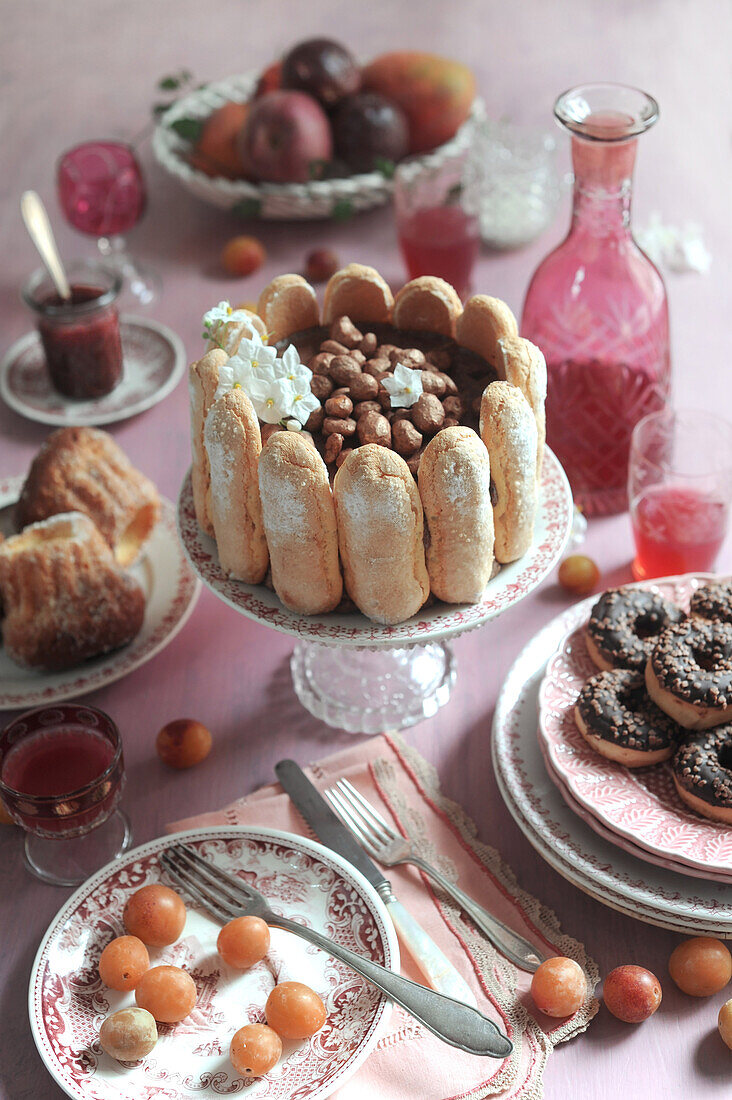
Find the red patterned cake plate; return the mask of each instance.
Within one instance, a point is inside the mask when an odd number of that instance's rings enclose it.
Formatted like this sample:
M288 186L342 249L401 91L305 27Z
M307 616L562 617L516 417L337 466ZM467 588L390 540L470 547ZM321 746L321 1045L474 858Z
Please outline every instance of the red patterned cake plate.
M164 878L158 858L173 841L184 840L223 869L242 876L260 890L276 910L322 932L347 947L398 972L399 952L394 929L376 892L351 865L317 843L279 831L240 827L224 827L192 831L156 840L132 850L100 870L78 889L54 918L42 942L32 968L29 991L29 1013L34 1040L47 1069L65 1092L76 1100L202 1100L245 1092L248 1097L272 1100L316 1100L331 1093L359 1068L384 1032L392 1008L389 1002L362 978L331 957L287 932L272 929L269 955L249 971L235 971L224 964L215 950L219 925L194 903L189 904L185 929L175 945L150 951L152 965L175 964L189 970L197 985L198 1001L191 1015L178 1025L160 1025L158 1043L147 1058L135 1063L118 1063L102 1051L96 1035L106 1015L134 1003L134 994L113 992L103 985L96 971L101 950L112 938L123 933L122 912L126 899L138 887ZM276 981L300 980L321 994L329 1014L322 1030L305 1042L285 1041L282 1061L265 1077L246 1081L234 1071L227 1054L232 1035L247 1022L263 1022L265 1000Z
M195 606L202 585L191 570L177 538L174 509L172 503L162 498L160 518L139 560L131 570L141 584L146 597L146 608L142 629L129 645L64 671L52 673L18 666L0 646L0 709L24 708L71 699L95 690L124 676L149 660L170 643L186 623ZM0 531L7 536L12 532L12 506L17 500L24 481L23 476L0 478Z
M595 598L590 598L582 604L582 622L567 633L548 664L539 695L539 740L551 776L589 816L602 826L601 835L618 843L627 842L633 845L633 854L683 873L732 883L732 834L727 827L704 818L687 809L675 791L669 762L643 769L628 769L601 756L586 743L577 730L572 712L583 682L598 670L588 656L582 632ZM663 579L638 587L649 587L686 609L693 591L711 578L709 574L693 574Z

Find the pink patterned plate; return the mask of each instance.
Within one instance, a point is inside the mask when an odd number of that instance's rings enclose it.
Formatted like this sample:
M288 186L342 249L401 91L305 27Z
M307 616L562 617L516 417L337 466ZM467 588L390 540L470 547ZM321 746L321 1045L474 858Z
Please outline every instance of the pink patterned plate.
M123 379L113 391L104 397L88 401L78 401L66 398L51 386L39 337L36 332L29 333L12 345L0 364L0 393L7 405L23 416L34 421L59 427L70 426L96 426L116 422L145 411L166 397L180 381L186 365L185 350L179 337L167 327L151 320L123 315L120 321L124 368Z
M584 623L594 602L592 597L582 605L586 612L581 625L568 633L549 662L539 693L539 736L542 750L550 765L550 774L559 778L574 800L613 836L632 843L641 859L648 854L664 867L672 863L675 870L705 877L710 874L719 881L732 882L732 834L728 828L701 817L686 808L676 793L669 763L642 769L628 769L599 755L581 737L574 722L573 709L583 682L597 671L587 652L583 636ZM711 578L708 574L690 574L685 576L660 580L646 585L687 610L692 592Z
M49 1072L70 1097L80 1100L202 1100L245 1092L248 1097L272 1100L315 1100L332 1092L357 1070L376 1044L388 1021L392 1005L362 978L331 957L286 932L273 929L268 957L246 973L225 966L215 950L219 925L194 903L189 904L185 929L175 945L150 951L152 965L175 964L189 970L197 985L198 1001L191 1015L178 1025L160 1025L158 1043L146 1059L133 1063L118 1063L103 1052L96 1036L106 1015L134 1003L134 994L112 992L102 984L96 968L102 948L115 936L123 934L122 913L125 901L136 888L163 878L158 857L173 841L184 840L223 869L243 877L259 889L276 910L322 932L347 947L396 971L400 963L395 931L376 892L351 865L317 843L279 831L240 827L224 827L191 831L159 839L132 850L100 870L82 885L56 915L40 946L32 969L29 991L29 1012L34 1041ZM318 991L329 1013L323 1029L307 1042L285 1042L282 1060L268 1076L245 1082L227 1059L231 1036L247 1022L263 1022L266 997L277 981L300 980Z
M219 598L239 612L279 631L322 645L397 647L414 643L422 645L481 626L524 598L541 583L561 557L571 528L573 513L571 491L562 467L548 448L545 452L538 513L532 546L520 560L503 567L489 583L481 603L473 605L448 605L437 601L406 622L390 627L380 626L360 614L333 614L322 616L299 616L284 607L274 592L261 585L250 585L228 578L220 568L215 542L201 531L196 521L189 473L183 483L178 502L178 529L185 551L196 573Z
M160 519L140 559L131 570L140 582L146 597L146 611L141 631L128 646L62 672L48 673L21 667L13 662L0 646L0 709L24 708L74 698L97 689L124 676L149 660L172 641L185 624L194 608L201 585L191 571L177 538L173 504L163 499ZM11 506L18 498L24 479L20 477L0 479L0 530L6 535L11 532Z

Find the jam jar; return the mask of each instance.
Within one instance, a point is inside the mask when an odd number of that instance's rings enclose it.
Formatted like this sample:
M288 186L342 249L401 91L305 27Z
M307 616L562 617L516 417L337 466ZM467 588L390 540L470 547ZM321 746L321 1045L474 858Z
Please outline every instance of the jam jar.
M99 265L89 264L69 265L67 273L71 289L71 298L65 301L58 294L44 269L40 269L33 274L23 290L24 301L34 311L52 385L64 397L82 400L96 399L108 394L122 381L123 361L116 300L122 287L121 277Z

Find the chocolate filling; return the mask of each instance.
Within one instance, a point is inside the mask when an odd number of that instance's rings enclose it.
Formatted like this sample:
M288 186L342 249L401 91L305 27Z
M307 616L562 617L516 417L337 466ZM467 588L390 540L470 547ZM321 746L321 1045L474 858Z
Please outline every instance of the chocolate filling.
M732 624L732 582L715 582L699 588L693 594L690 605L690 613L711 620Z
M615 669L596 674L583 685L577 704L578 710L589 732L620 747L640 752L656 752L678 742L685 732L648 698L643 674L627 669Z
M616 668L643 670L660 634L668 625L684 619L684 612L659 594L643 589L619 588L606 591L598 600L592 609L587 629L589 635L603 656Z
M678 749L671 764L678 783L687 791L712 806L732 807L732 723L693 734Z
M692 704L718 709L732 708L732 624L707 622L699 619L691 619L667 628L659 638L651 657L652 668L661 687L676 697Z

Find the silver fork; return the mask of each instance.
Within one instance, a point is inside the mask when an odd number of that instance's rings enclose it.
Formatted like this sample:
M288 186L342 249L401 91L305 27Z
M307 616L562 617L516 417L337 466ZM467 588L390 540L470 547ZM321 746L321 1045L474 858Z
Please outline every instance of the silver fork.
M521 969L532 972L549 956L539 951L535 946L501 922L440 872L414 852L411 841L399 835L347 779L341 779L335 786L325 791L325 796L368 854L385 867L412 863L439 884L462 908L497 949Z
M453 1046L472 1054L503 1058L509 1055L514 1045L493 1023L476 1009L407 979L325 937L314 930L273 912L262 895L242 879L232 876L201 857L191 846L180 844L172 846L161 855L161 864L172 879L222 923L243 915L260 916L267 924L292 932L345 963L418 1020L439 1038Z

